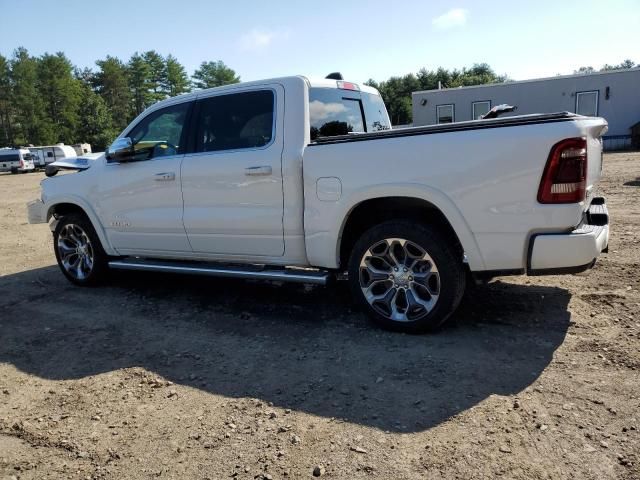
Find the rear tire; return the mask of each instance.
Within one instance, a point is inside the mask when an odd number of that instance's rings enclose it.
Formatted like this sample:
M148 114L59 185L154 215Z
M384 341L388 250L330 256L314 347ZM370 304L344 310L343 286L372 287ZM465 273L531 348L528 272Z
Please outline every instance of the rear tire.
M420 333L437 329L446 321L459 305L465 289L466 278L459 249L433 225L418 224L408 221L389 221L375 226L363 233L352 250L348 267L350 287L357 302L376 324L386 329L411 333Z
M90 221L85 215L78 213L73 213L60 218L53 235L55 256L62 272L69 281L79 286L93 286L102 282L106 277L108 270L108 257L102 247L99 239Z

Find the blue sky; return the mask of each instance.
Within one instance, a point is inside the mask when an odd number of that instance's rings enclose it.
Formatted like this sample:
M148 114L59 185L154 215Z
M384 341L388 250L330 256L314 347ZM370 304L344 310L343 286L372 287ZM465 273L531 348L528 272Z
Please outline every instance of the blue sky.
M190 73L204 60L222 60L238 72L244 81L291 74L302 74L321 77L332 71L341 71L348 79L361 82L371 78L378 80L427 68L469 66L475 62L487 62L498 72L520 79L571 73L580 66L618 63L627 58L640 62L640 0L579 1L563 0L526 2L500 1L344 1L325 0L308 2L289 0L278 1L114 0L0 0L0 53L8 57L17 46L25 46L33 55L62 50L78 66L94 67L95 60L110 54L127 60L133 52L154 49L165 55L171 53L181 61Z

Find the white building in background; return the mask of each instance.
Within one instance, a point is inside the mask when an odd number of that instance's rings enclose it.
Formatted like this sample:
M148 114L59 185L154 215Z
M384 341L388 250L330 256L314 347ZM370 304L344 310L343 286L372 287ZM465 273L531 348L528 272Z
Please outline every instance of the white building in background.
M516 115L565 111L573 112L584 115L605 117L609 124L609 129L604 139L605 149L619 149L631 147L632 141L632 127L640 121L640 68L583 74L579 74L513 82L412 92L413 125L418 126L474 120L496 105L507 104L518 107L516 112L507 115Z

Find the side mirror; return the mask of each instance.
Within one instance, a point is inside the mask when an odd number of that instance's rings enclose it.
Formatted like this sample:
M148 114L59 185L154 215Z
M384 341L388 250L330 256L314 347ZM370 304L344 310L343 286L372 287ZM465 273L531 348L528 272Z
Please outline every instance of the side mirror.
M106 154L106 158L109 163L134 161L135 155L135 150L131 138L127 137L116 139L107 149Z
M56 175L58 172L58 168L55 167L49 164L45 166L45 174L47 177L51 177Z

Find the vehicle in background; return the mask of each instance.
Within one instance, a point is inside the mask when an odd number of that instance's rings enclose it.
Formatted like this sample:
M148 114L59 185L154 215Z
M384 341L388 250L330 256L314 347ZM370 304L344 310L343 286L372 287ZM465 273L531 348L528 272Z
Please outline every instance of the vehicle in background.
M59 144L48 146L29 147L29 151L35 156L35 164L36 168L44 168L46 165L62 159L76 158L78 155L73 147L69 145L65 145L64 143L59 143Z
M33 156L28 149L22 148L17 149L0 149L0 172L24 173L35 170L34 160Z
M90 154L92 153L92 149L91 144L87 143L76 143L78 144L73 144L72 146L78 156L81 156L86 154Z

